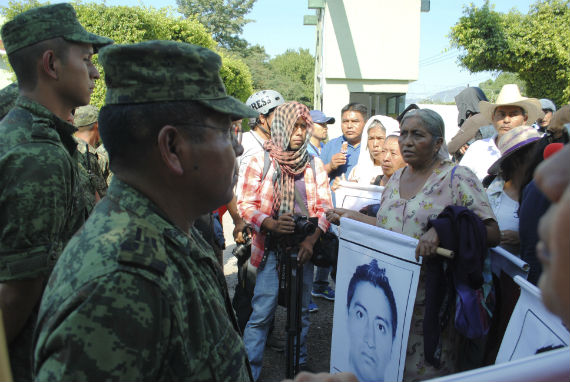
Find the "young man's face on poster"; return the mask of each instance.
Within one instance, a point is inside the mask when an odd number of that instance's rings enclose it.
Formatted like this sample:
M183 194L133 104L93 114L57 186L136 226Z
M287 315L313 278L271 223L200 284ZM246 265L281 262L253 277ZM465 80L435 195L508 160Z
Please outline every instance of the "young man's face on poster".
M352 370L361 382L368 381L383 381L386 367L391 358L393 339L393 331L392 314L389 301L383 289L365 281L361 281L356 286L353 297L348 308L348 319L347 323L349 338L349 363Z

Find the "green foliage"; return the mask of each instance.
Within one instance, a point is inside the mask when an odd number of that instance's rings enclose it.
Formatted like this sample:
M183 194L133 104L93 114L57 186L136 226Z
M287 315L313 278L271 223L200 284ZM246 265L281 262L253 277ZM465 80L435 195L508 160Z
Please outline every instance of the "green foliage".
M247 42L239 37L243 31L243 27L252 20L246 19L245 15L250 12L256 0L176 0L179 7L179 12L188 17L194 18L204 25L218 43L224 48L230 50L239 51L246 48Z
M278 89L287 100L295 100L306 104L309 108L313 108L314 86L314 73L315 61L314 57L310 54L308 49L299 49L299 51L289 50L282 54L277 56L273 59L269 63L272 70L285 80Z
M313 108L314 96L314 67L315 63L314 58L307 49L300 49L299 51L289 50L282 54L270 60L268 55L262 46L256 45L248 47L241 52L241 56L248 66L251 72L253 83L253 88L257 90L268 89L273 89L278 91L283 95L286 100L295 100L303 103L310 108Z
M149 40L170 40L190 43L215 50L216 43L202 24L192 18L184 19L174 16L172 10L167 8L159 9L148 7L106 6L105 4L76 2L74 4L80 23L90 32L109 37L119 44L134 43ZM220 72L226 86L228 93L242 100L246 99L252 91L251 76L246 65L237 58L222 55L222 67ZM12 0L7 7L1 8L1 12L9 19L15 15L30 8L41 5L37 0L26 0L18 2ZM104 73L95 55L94 61L101 74L101 80L97 81L95 90L92 96L91 103L98 106L103 106L106 89L103 79Z
M526 96L526 82L520 79L519 75L513 73L509 73L505 72L500 74L495 80L490 79L486 81L479 84L479 86L488 98L490 102L495 102L498 95L503 85L508 84L517 84L523 96Z
M459 58L461 65L473 72L492 70L516 73L526 85L526 92L529 97L549 98L559 105L570 102L570 28L570 0L551 0L537 1L531 8L527 16L513 10L505 14L494 11L494 7L488 1L480 8L472 4L464 9L464 14L456 25L452 27L450 34L451 47L463 48L464 52Z

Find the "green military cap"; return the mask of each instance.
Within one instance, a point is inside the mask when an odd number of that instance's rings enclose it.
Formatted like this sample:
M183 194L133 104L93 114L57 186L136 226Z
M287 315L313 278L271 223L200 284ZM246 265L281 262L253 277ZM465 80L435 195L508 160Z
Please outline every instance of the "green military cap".
M111 39L93 34L86 31L77 19L74 8L69 4L63 3L34 8L20 14L10 21L4 24L1 30L2 40L5 48L8 55L20 49L52 38L61 37L69 41L81 43L88 43L93 45L95 52L98 48L113 43Z
M79 107L75 110L74 119L74 125L77 127L81 127L91 125L97 121L99 112L98 108L92 105L88 105Z
M105 104L136 104L154 102L183 101L197 101L219 112L236 117L257 117L258 113L233 97L228 96L219 73L221 66L221 57L208 49L190 44L171 41L148 41L130 45L110 45L100 50L99 61L105 70L105 80L107 87Z
M18 83L13 83L8 85L0 90L0 120L12 109L19 94Z

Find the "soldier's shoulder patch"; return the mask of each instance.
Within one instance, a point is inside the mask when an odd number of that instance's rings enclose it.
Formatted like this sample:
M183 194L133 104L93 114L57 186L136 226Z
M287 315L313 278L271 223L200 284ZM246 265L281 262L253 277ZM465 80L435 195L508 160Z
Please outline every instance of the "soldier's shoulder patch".
M121 243L118 258L119 263L146 269L161 275L166 271L167 263L167 256L165 250L165 245L164 240L159 233L151 230L146 230L141 227L137 227L133 232L132 236L128 237Z

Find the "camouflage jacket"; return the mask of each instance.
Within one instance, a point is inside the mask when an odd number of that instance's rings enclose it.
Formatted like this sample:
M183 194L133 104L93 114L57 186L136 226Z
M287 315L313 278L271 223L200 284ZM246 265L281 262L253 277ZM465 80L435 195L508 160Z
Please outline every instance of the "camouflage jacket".
M76 144L73 138L74 127L56 116L43 106L25 97L19 97L14 107L0 123L0 282L41 277L47 277L52 267L64 246L85 220L85 200L80 196ZM32 333L35 320L35 314L28 320L18 337L9 345L10 357L15 380L31 380Z
M97 147L96 151L97 153L99 166L102 172L102 174L106 181L107 185L108 186L109 186L112 178L112 173L110 170L108 153L105 148L103 144L101 144Z
M88 380L162 381L173 380L243 381L251 379L246 353L233 313L224 276L211 249L193 227L188 235L169 222L149 199L115 177L105 198L97 206L83 227L70 241L57 263L42 299L35 339L34 368L37 381Z
M82 167L87 175L88 179L88 193L94 197L96 191L102 199L106 194L107 188L107 184L101 168L99 162L98 154L95 148L81 139L76 137L77 144L77 148L80 154L80 160Z

